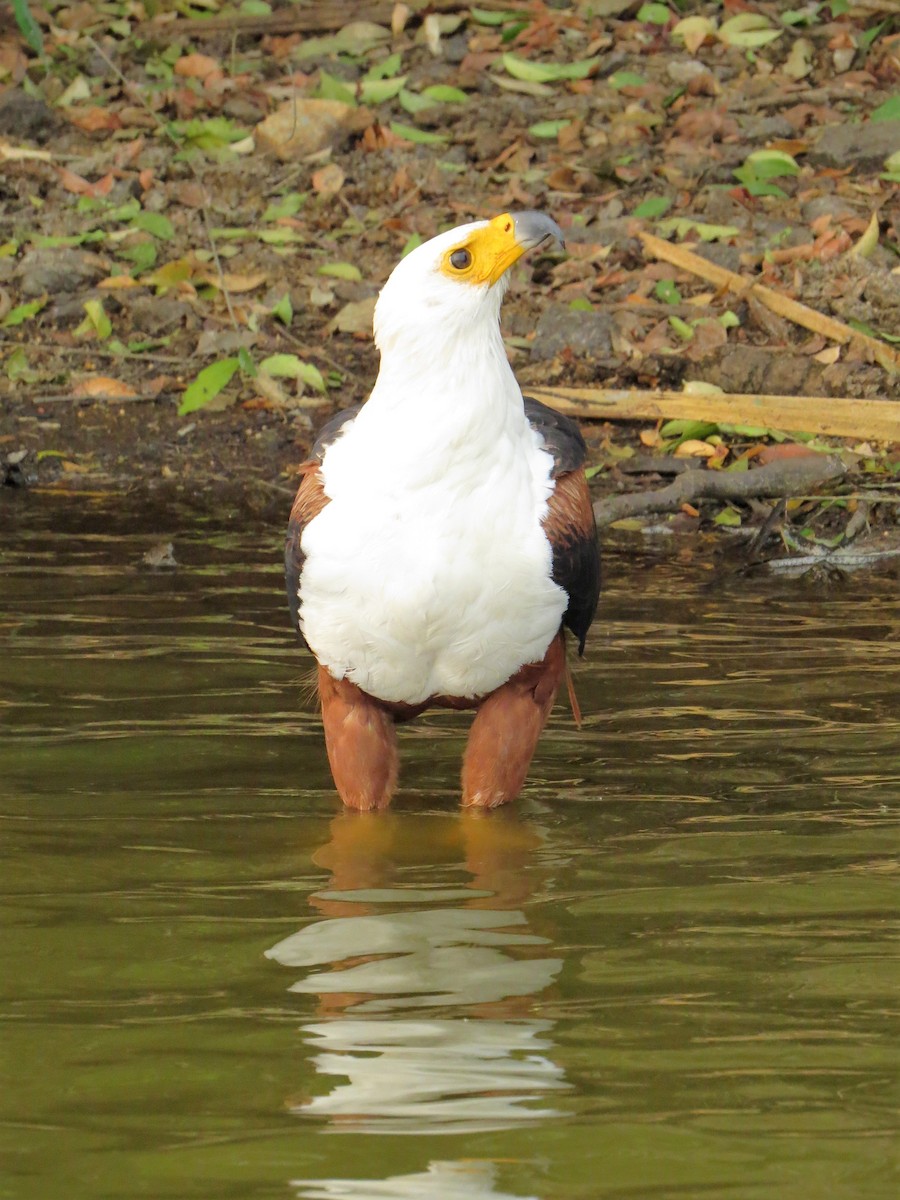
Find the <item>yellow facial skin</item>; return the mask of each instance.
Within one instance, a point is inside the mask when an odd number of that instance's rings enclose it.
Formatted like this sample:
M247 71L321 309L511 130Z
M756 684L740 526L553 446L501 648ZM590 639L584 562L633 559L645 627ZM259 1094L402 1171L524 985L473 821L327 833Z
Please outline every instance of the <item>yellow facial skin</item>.
M494 218L485 226L477 230L462 242L448 250L443 257L440 268L442 273L455 280L475 284L494 285L520 257L538 242L528 237L521 237L517 230L518 221L513 214L505 213ZM468 264L464 261L468 253Z

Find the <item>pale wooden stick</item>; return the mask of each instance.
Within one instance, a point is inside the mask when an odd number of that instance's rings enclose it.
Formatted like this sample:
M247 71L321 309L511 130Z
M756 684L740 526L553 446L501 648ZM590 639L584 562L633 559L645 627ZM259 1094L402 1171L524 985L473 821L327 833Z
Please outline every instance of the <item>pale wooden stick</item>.
M825 436L866 439L882 442L900 442L900 402L821 397L714 393L692 393L661 390L564 388L526 386L526 393L567 415L586 419L651 420L683 418L720 423L756 426L788 432L801 432Z
M865 346L874 360L889 371L900 371L900 353L883 342L855 330L843 322L827 316L764 285L713 263L679 245L670 243L649 233L641 233L640 237L649 253L722 288L741 294L751 293L769 309L803 327L844 345L854 340Z

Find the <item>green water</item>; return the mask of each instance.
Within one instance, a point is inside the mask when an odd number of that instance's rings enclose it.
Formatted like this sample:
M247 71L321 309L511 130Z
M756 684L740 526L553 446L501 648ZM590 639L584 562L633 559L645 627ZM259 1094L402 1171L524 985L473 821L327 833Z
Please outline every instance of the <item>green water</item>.
M388 816L341 815L331 789L315 714L303 707L309 664L290 639L280 587L278 524L218 522L13 496L0 504L0 784L2 823L0 882L0 1198L98 1200L112 1197L453 1200L675 1200L894 1200L896 1183L895 950L897 810L900 793L900 614L896 579L835 581L827 590L611 553L602 613L576 681L586 719L581 733L558 707L519 805L489 818L457 814L456 781L465 717L441 713L405 733L403 789ZM174 540L178 568L151 571L140 558L159 539Z

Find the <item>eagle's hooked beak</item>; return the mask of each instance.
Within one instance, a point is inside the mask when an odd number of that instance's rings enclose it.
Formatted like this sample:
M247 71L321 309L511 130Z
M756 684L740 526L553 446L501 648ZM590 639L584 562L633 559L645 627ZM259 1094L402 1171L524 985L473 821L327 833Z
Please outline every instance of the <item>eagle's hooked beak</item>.
M555 221L545 214L538 211L532 210L508 214L513 223L515 240L524 251L540 246L549 241L555 241L560 248L564 248L564 239L561 229Z

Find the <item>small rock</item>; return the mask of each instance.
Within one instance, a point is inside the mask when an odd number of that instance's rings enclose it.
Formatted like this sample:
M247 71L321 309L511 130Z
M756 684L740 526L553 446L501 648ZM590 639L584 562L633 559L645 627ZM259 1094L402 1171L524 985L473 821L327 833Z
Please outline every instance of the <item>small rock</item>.
M130 314L134 331L153 336L161 336L168 331L182 325L190 329L197 325L197 314L188 303L170 297L136 296L132 304L130 296L126 301Z
M828 126L824 129L817 142L810 150L807 160L811 165L843 168L852 165L861 170L872 171L880 169L887 158L900 149L900 121L890 120L863 124L847 124Z
M574 310L563 304L553 304L542 313L531 349L532 358L549 359L569 348L573 354L595 356L612 351L613 318L608 313Z
M65 248L39 248L27 251L17 265L16 275L21 279L21 292L24 297L37 297L48 293L55 296L61 293L73 293L83 289L105 274L104 268L93 257L75 249Z
M12 88L0 94L0 134L11 136L19 141L28 140L44 144L66 127L66 123L42 100L31 97L20 89Z
M801 212L805 221L810 223L822 216L830 216L838 220L859 215L848 202L845 198L832 194L814 197L802 205Z
M370 124L372 119L368 111L334 100L297 98L287 101L254 128L254 136L257 146L284 161L294 161L328 148L340 145L354 132L359 132Z
M676 59L667 64L666 71L670 79L675 83L681 86L685 86L691 81L709 73L708 68L705 64L695 59Z
M160 542L145 553L142 557L142 564L154 568L170 568L179 565L174 555L174 547L172 542Z
M701 257L714 264L735 272L739 272L741 268L740 255L740 248L726 243L718 243L709 242L697 244L694 251Z

